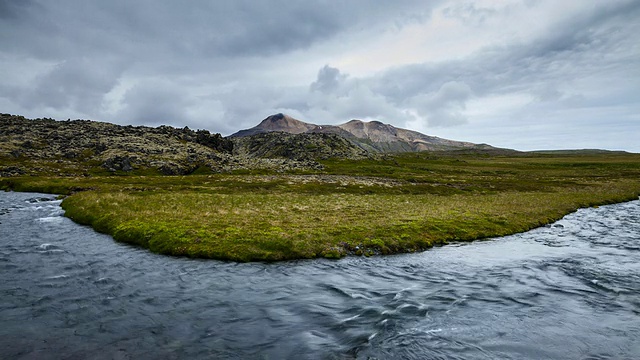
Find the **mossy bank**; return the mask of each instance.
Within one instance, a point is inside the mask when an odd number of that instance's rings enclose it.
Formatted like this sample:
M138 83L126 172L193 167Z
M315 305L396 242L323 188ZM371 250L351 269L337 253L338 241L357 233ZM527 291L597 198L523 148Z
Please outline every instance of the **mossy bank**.
M241 261L272 261L322 257L337 258L347 255L373 255L412 252L453 241L466 241L517 233L550 223L579 208L638 199L640 192L640 155L620 153L582 153L493 155L485 153L452 152L403 154L374 159L322 161L322 170L283 174L248 173L170 176L13 177L0 179L0 186L7 189L68 194L62 204L67 216L79 223L90 225L98 231L112 235L116 240L141 246L161 254Z

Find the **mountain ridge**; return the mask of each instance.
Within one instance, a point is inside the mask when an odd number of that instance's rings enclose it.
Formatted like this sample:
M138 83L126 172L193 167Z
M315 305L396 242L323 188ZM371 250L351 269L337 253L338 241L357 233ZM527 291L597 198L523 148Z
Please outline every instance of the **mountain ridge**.
M315 133L328 133L342 136L364 150L375 152L405 152L462 149L494 149L491 145L451 140L428 135L415 131L396 127L390 124L385 124L379 121L365 121L354 119L340 125L318 125L302 121L282 113L269 116L252 128L241 130L229 136L231 138L243 137L270 132L283 132L292 134Z

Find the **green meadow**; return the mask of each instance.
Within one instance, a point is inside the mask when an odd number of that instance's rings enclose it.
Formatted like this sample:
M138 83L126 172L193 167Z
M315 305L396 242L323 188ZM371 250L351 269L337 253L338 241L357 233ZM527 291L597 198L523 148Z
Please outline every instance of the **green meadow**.
M390 154L375 160L323 160L324 170L289 173L252 172L219 174L202 171L186 176L171 176L132 174L72 176L36 176L0 178L0 186L6 190L43 192L65 195L62 205L70 219L112 236L115 240L141 246L159 254L240 261L275 261L318 257L339 258L348 255L361 256L414 252L455 241L468 241L518 233L550 223L579 208L635 200L640 194L640 154L584 152L515 153L506 155L468 152Z

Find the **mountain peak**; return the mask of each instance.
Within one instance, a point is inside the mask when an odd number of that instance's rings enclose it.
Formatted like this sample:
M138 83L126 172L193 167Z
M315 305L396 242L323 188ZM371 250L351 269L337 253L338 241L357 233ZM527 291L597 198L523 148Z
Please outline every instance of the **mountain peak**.
M269 116L263 120L256 126L252 128L239 131L236 133L231 135L231 137L238 137L249 136L262 133L273 132L285 132L293 134L299 134L312 131L319 126L311 124L296 119L288 115L282 113L278 113Z
M283 113L279 113L267 117L255 128L263 130L265 132L280 131L289 133L296 134L307 132L316 128L318 126L303 122Z
M384 152L397 152L468 148L476 146L475 144L464 142L449 140L423 134L419 132L400 128L377 121L365 121L354 119L340 125L317 125L304 122L282 113L278 113L268 117L255 127L237 132L231 137L241 137L270 132L282 132L294 134L311 133L328 133L343 136L367 151Z
M395 127L392 125L383 123L379 121L375 120L370 121L366 121L355 119L353 119L343 124L337 126L342 127L348 127L352 126L369 127L367 128L374 127Z
M289 116L282 113L278 113L269 116L262 121L263 122L274 122L284 120L287 118L291 118Z
M293 118L288 115L282 113L278 113L269 116L262 120L262 121L258 126L265 124L265 125L275 123L281 123L298 122L299 120Z

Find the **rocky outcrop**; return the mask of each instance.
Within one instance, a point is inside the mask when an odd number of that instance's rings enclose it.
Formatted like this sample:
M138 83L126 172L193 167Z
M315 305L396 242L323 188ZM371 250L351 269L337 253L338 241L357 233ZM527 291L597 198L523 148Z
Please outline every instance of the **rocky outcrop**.
M64 121L56 121L52 119L27 119L23 117L3 114L0 117L0 157L7 166L0 170L4 174L17 167L25 174L40 173L47 169L33 168L33 164L46 164L50 170L56 162L59 168L69 169L75 168L78 173L95 172L99 169L109 172L130 172L135 170L150 169L165 174L187 174L201 167L216 169L222 168L224 159L232 157L233 143L219 134L213 134L205 130L193 131L186 127L182 129L165 126L155 128L142 126L122 126L108 123L84 120ZM25 160L30 163L30 167L19 166ZM14 169L10 173L21 173Z
M343 137L334 134L312 133L307 133L293 134L281 132L267 132L244 137L237 137L233 138L234 146L234 155L241 157L258 158L284 158L303 161L311 161L322 160L331 158L360 159L365 158L370 156L368 152L356 146Z
M274 171L284 171L322 168L317 160L334 157L355 158L367 156L366 152L339 136L328 134L310 134L266 133L255 136L229 139L205 130L192 130L186 127L181 129L168 126L153 127L137 126L123 126L107 123L84 120L58 121L51 119L29 119L19 116L0 114L0 177L43 174L54 175L87 175L101 173L128 173L176 175L184 175L196 172L228 172L238 170L264 169ZM285 123L291 119L282 118Z

